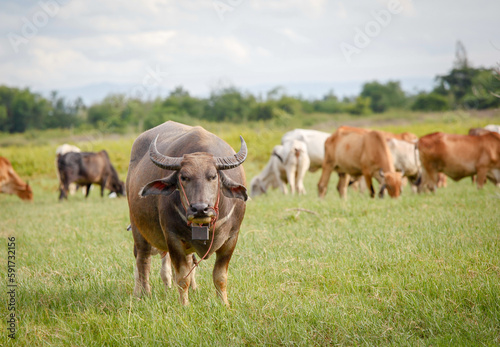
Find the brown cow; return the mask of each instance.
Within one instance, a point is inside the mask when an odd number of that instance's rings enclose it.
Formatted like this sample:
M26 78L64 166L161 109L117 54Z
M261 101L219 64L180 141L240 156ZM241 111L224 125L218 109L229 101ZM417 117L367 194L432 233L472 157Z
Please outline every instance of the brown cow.
M418 140L418 136L412 133L408 132L399 133L399 134L389 132L380 130L377 130L387 139L395 139L405 141L411 143L416 143ZM364 128L360 128L349 126L342 126L337 129L343 132L351 132L366 133L370 131L372 131L372 129Z
M419 191L424 191L428 189L434 192L438 179L438 173L443 173L456 181L468 176L472 176L477 174L477 187L480 188L485 184L487 178L496 184L500 182L500 134L491 132L478 136L450 134L438 132L421 137L418 142L418 147L423 170L422 181L419 187Z
M387 189L391 197L395 198L399 196L401 192L401 173L396 172L390 152L387 146L385 137L381 132L349 127L341 127L325 141L325 156L322 175L318 184L318 191L321 198L326 194L329 178L334 169L339 175L339 180L337 188L341 197L345 197L349 180L349 176L357 177L363 175L372 198L375 194L372 182L372 177L375 177L379 183Z
M9 160L4 157L0 157L0 193L15 194L23 200L33 201L33 193L31 188L28 183L25 183L14 170Z
M241 148L237 155L226 142L201 127L192 127L169 121L145 132L138 137L133 144L126 186L134 244L137 272L134 291L134 295L150 294L149 275L151 262L152 246L162 252L169 252L176 275L176 280L182 305L188 305L188 291L191 281L189 274L193 267L193 258L190 254L196 252L203 260L215 252L216 258L213 273L213 280L217 293L224 303L228 305L226 286L227 282L228 265L236 245L240 227L244 216L247 197L244 171L241 165L246 158L247 148L244 140L240 136Z

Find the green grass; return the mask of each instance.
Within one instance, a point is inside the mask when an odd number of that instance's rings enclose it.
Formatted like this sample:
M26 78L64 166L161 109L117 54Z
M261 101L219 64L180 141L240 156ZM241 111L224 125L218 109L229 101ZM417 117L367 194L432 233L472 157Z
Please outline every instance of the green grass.
M34 189L35 201L27 204L15 196L0 195L0 236L3 245L0 260L7 268L7 237L16 236L17 314L17 333L14 342L7 337L6 271L0 271L4 290L4 303L1 307L0 345L39 346L179 346L290 345L323 346L327 345L490 346L500 345L500 190L489 183L479 191L466 178L432 194L415 195L406 187L400 199L370 199L367 195L349 190L347 201L340 200L335 189L337 177L333 174L325 200L318 200L316 188L319 172L306 175L307 196L285 197L277 190L249 201L236 250L229 267L228 294L231 308L227 309L217 299L211 277L214 257L201 264L196 276L200 289L190 293L190 306L181 308L176 288L165 293L159 274L160 260L157 255L153 260L151 298L140 300L133 297L133 239L126 227L129 223L126 199L100 199L99 189L94 189L86 201L80 193L59 204L55 174L35 173L30 182ZM262 167L280 134L258 127L241 131L248 142L251 155L244 165L249 181ZM121 158L130 151L131 139L120 138L116 141L103 139L102 146L111 145L122 174ZM220 136L238 147L237 127L222 125ZM10 153L28 157L30 148L18 147ZM32 160L43 168L42 158L35 154Z

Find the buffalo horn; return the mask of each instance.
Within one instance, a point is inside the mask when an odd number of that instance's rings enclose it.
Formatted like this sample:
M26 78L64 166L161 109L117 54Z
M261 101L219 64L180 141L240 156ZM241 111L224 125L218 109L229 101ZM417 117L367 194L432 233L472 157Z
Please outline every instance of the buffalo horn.
M226 170L234 168L242 164L245 160L247 156L247 147L245 142L242 136L240 136L241 146L239 152L234 155L225 157L215 157L216 165L218 170Z
M170 170L180 170L181 166L182 157L172 157L166 156L158 152L156 144L159 135L157 135L155 139L151 142L149 152L150 158L154 164L163 169Z

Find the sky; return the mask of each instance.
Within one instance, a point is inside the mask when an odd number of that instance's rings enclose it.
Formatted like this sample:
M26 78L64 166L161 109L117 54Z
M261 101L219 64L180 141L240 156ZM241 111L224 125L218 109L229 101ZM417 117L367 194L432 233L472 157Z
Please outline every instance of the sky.
M81 95L86 103L98 102L111 91L146 99L168 94L175 86L182 86L193 95L205 97L214 89L231 86L260 95L277 86L282 86L290 94L317 99L331 90L339 96L359 94L363 82L398 80L407 92L432 89L435 76L445 74L452 68L457 40L462 41L473 66L493 67L500 63L500 2L491 0L466 1L462 0L360 0L356 1L324 0L147 0L140 1L95 0L1 0L0 8L0 85L29 89L46 95L54 89L70 99Z

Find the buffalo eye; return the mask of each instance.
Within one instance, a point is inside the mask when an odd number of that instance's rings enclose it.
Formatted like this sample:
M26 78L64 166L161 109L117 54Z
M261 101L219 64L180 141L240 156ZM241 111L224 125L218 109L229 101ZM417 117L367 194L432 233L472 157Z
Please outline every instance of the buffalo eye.
M189 180L189 178L185 176L181 175L180 177L181 181L186 182L190 181Z
M208 177L208 181L209 180L211 181L216 180L217 176L218 175L209 175Z

